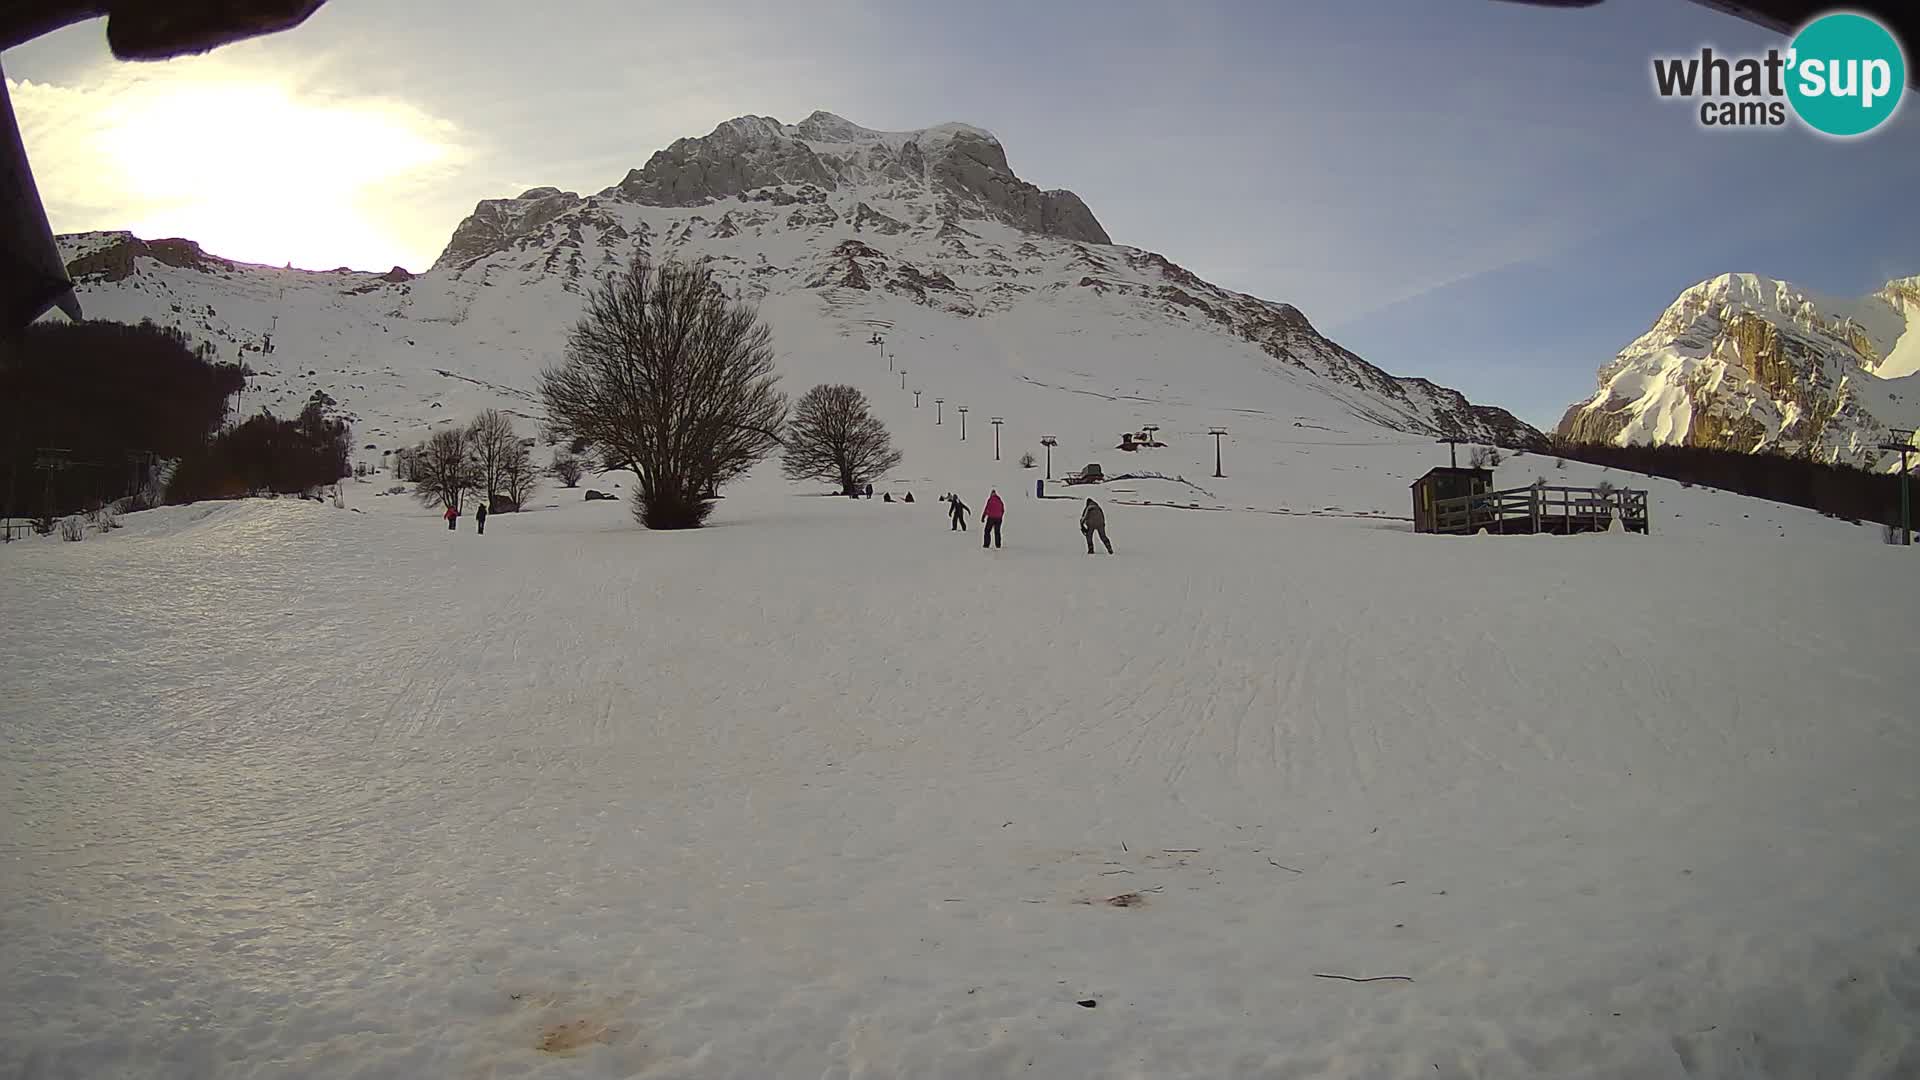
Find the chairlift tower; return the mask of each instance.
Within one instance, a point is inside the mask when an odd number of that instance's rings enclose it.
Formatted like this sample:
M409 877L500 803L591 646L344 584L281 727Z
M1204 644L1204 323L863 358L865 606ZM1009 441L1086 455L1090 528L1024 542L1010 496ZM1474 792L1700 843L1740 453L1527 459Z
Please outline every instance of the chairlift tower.
M1218 478L1224 478L1222 466L1221 447L1221 440L1228 431L1223 427L1211 427L1207 433L1216 439L1216 471L1213 475Z
M959 406L958 409L961 419L961 430L960 441L966 441L966 416L969 411L969 406Z
M1000 460L1000 428L1004 421L1002 417L995 416L990 418L990 422L994 428L994 457L996 461Z
M1877 448L1899 452L1900 456L1901 525L1903 546L1910 546L1912 541L1909 487L1908 454L1914 451L1913 440L1916 431L1909 429L1889 429L1890 440L1879 444Z
M59 448L37 448L35 466L46 473L46 481L43 492L43 515L47 518L53 518L53 503L52 496L56 475L74 466L71 450Z
M1055 435L1047 434L1041 437L1040 442L1046 449L1046 479L1051 479L1051 449L1059 443Z

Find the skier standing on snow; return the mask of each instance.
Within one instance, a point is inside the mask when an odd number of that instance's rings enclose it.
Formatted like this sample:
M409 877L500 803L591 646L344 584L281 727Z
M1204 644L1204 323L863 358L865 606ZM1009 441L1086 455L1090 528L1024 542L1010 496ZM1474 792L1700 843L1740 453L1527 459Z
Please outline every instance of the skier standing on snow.
M450 504L446 508L444 515L450 531L456 530L456 522L459 515L458 510Z
M488 508L486 500L481 500L476 510L475 517L478 534L484 535L485 524L488 514Z
M1094 499L1088 498L1080 519L1080 526L1087 543L1087 554L1094 554L1094 538L1097 534L1110 556L1114 551L1106 532L1103 509Z
M990 490L990 495L983 508L983 549L989 545L989 540L994 548L1000 548L1001 526L1004 510L1004 504L996 490Z
M967 531L965 520L965 516L968 511L968 507L958 499L957 495L949 495L951 527L949 531Z

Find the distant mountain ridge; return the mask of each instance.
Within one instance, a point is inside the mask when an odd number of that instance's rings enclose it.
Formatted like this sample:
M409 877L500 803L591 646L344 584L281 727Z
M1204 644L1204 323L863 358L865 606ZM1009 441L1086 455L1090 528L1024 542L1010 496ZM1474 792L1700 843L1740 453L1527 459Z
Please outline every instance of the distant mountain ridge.
M1920 418L1920 277L1897 278L1867 297L1850 300L1823 297L1785 281L1748 274L1724 274L1685 289L1647 331L1600 369L1596 394L1568 408L1556 430L1562 437L1621 445L1648 443L1804 453L1826 461L1874 469L1892 467L1896 457L1876 447L1895 429L1912 429Z
M1130 357L1126 371L1102 371L1096 358L1068 375L1026 380L1033 385L1110 384L1123 373L1176 381L1266 372L1284 376L1252 387L1279 411L1293 398L1396 431L1527 446L1543 436L1502 409L1479 405L1426 379L1393 376L1322 336L1299 309L1213 286L1160 254L1113 243L1091 210L1071 191L1041 189L1016 176L995 136L965 123L885 133L818 111L796 125L754 115L726 121L704 137L679 139L613 185L589 196L545 186L478 204L424 274L292 271L230 263L184 240L142 240L123 233L79 234L61 241L91 314L172 322L253 362L266 403L288 408L317 391L379 435L439 422L452 382L531 412L533 375L552 357L593 283L638 255L703 261L731 291L770 304L777 341L861 340L913 309L937 317L928 333L990 338L1034 364L1059 348L1111 340L1110 355Z

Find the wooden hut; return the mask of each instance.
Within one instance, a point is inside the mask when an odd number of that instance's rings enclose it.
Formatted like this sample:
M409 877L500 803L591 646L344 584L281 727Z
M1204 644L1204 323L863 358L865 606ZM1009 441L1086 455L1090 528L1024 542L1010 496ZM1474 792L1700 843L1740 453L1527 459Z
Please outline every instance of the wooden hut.
M1490 489L1493 477L1492 470L1483 468L1435 467L1411 485L1415 532L1434 532L1434 505L1440 500L1483 494Z

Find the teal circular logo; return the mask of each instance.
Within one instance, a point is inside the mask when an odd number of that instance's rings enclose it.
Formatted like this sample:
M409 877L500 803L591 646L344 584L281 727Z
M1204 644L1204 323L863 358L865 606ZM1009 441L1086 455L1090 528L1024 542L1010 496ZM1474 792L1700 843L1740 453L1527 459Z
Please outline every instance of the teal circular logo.
M1804 26L1790 45L1787 95L1797 115L1813 129L1832 136L1849 137L1873 131L1893 115L1906 88L1905 60L1897 39L1876 20L1862 15L1842 12L1826 15Z

